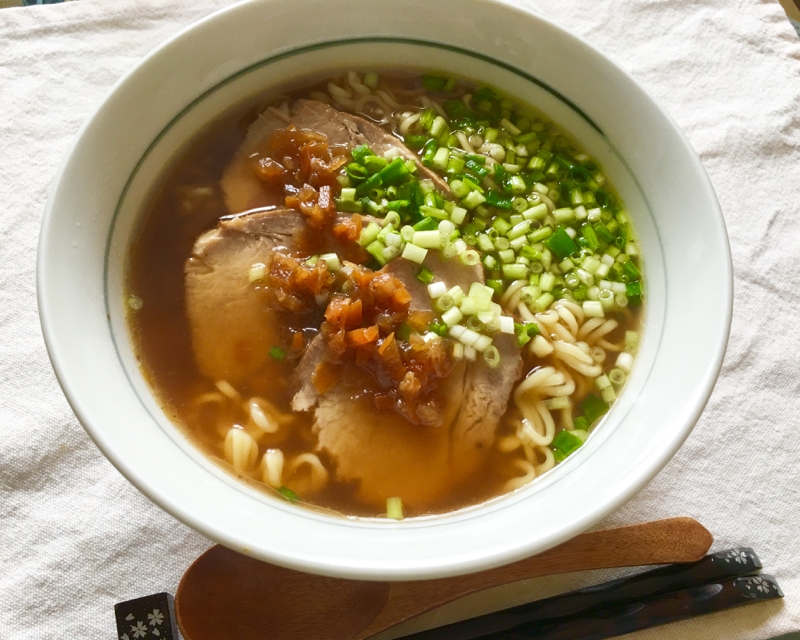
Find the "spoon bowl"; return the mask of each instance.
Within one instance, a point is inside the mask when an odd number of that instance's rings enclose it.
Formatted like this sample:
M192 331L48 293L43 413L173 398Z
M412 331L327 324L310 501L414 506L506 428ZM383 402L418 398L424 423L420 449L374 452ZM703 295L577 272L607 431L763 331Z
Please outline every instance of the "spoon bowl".
M697 561L711 548L712 536L701 524L690 518L680 517L583 534L548 551L505 566L478 573L427 581L395 582L358 581L306 574L259 561L217 545L200 556L185 573L176 593L175 608L178 625L186 640L303 640L310 638L334 640L362 640L437 607L477 591L530 578L582 570Z

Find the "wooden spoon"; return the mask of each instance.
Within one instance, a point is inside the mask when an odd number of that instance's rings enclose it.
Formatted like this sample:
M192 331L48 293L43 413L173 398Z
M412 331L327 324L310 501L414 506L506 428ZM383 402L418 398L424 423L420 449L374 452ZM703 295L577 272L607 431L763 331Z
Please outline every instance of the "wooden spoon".
M696 561L703 557L714 539L703 526L691 518L680 517L583 534L538 555L504 566L473 574L434 580L406 582L371 582L316 576L268 564L218 546L212 547L192 564L182 578L175 597L175 609L178 625L186 640L344 640L360 640L463 596L492 587L539 576L593 569Z

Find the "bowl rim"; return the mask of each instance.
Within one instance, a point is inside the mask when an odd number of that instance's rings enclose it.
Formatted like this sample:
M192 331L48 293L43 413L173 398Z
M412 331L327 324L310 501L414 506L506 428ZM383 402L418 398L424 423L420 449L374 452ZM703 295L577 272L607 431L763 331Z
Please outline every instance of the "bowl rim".
M41 326L51 363L68 402L87 432L104 454L125 477L154 502L191 527L233 548L241 548L240 541L230 539L218 532L209 531L208 525L159 492L158 487L146 485L129 466L105 440L101 428L94 425L81 404L80 393L73 388L68 369L60 355L56 331L57 319L51 316L45 302L48 296L47 272L52 269L45 249L51 234L50 227L57 208L55 194L76 149L83 141L84 135L111 96L145 65L158 57L167 49L190 33L224 15L250 5L277 4L277 0L247 0L239 4L224 8L185 28L144 57L137 65L122 76L82 126L69 148L52 183L42 223L37 258L37 291ZM536 546L542 550L570 538L615 510L636 493L662 469L682 444L699 418L708 400L722 365L731 326L733 303L733 274L731 252L723 216L708 176L686 137L669 114L660 105L630 74L584 40L538 14L499 0L478 0L478 4L492 4L524 15L526 19L535 18L564 37L579 42L632 83L669 124L693 162L693 170L702 180L706 189L704 196L715 205L709 213L713 215L722 235L726 263L725 268L724 296L727 303L721 314L721 327L713 358L702 376L692 407L680 428L675 427L670 444L642 470L635 482L630 482L600 508L585 514L559 535ZM372 570L362 566L345 568L294 557L268 556L269 560L283 565L315 572L348 577L369 577L373 579L395 579L399 577L435 577L489 568L529 555L524 548L513 547L482 555L479 561L469 559L468 566L437 567L427 571L416 568L409 572L395 571L388 575L385 566ZM556 95L570 105L602 133L601 129L578 107L555 91ZM524 70L506 65L515 72L542 84ZM194 100L199 101L208 93L217 89L220 82ZM484 57L493 64L505 64L490 56ZM443 45L419 39L419 44ZM321 44L337 44L334 39ZM555 90L544 82L548 91ZM247 71L242 67L236 75ZM231 81L232 75L221 83Z

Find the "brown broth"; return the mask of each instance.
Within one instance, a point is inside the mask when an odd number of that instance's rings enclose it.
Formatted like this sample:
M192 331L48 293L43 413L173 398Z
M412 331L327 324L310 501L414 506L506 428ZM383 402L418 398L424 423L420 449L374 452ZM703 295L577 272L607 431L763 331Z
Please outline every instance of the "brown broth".
M184 289L184 265L197 238L229 214L218 185L224 169L245 136L246 129L267 102L261 99L218 118L179 154L144 208L140 228L130 250L127 292L144 300L143 308L130 315L130 329L143 372L167 414L203 452L233 473L224 460L223 445L226 429L233 424L245 424L246 414L240 403L227 403L224 408L210 403L198 408L197 397L218 392L216 385L199 373L194 357ZM243 399L259 396L284 413L293 415L293 423L276 434L268 434L259 441L259 456L278 443L287 458L315 450L315 437L312 433L313 413L292 413L290 406L294 390L289 381L300 354L292 354L283 362L269 362L259 373L237 388ZM503 493L504 484L518 473L510 462L519 457L519 452L503 453L493 446L479 468L439 500L421 511L405 513L409 516L447 512L486 501ZM332 480L316 493L305 492L306 480L297 476L285 482L307 505L347 515L376 516L380 510L359 500L357 483ZM609 338L620 341L626 328L638 328L639 318L634 313L626 324L620 326ZM511 407L497 434L502 436L512 433L508 418L517 414ZM548 359L527 358L526 370L548 364ZM251 477L239 476L248 483L272 494L273 490ZM335 463L323 453L317 453L328 470L335 471ZM324 82L291 94L296 95L326 87ZM409 84L407 77L395 79L396 87ZM306 333L306 345L316 329L309 327Z

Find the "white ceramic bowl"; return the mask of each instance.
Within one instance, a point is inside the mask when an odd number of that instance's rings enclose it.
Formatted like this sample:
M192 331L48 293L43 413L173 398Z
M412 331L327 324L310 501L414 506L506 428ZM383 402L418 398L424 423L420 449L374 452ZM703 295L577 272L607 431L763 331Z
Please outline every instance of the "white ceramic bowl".
M586 43L539 16L500 3L481 0L365 2L358 0L251 0L205 19L158 48L117 84L78 135L57 176L45 213L39 248L38 292L43 331L56 373L77 416L101 450L133 484L175 517L230 548L282 565L323 574L370 579L416 579L466 573L506 563L553 546L591 526L639 491L677 451L700 415L719 372L728 334L732 302L732 273L727 236L713 189L694 151L669 115L626 73ZM560 467L524 489L484 505L443 516L399 522L338 519L294 507L243 486L198 452L163 414L138 369L124 322L122 284L128 247L141 204L166 162L207 122L227 108L288 79L330 69L397 64L448 71L487 82L537 106L572 133L603 166L630 209L643 248L648 294L646 325L638 361L624 394L588 443Z

